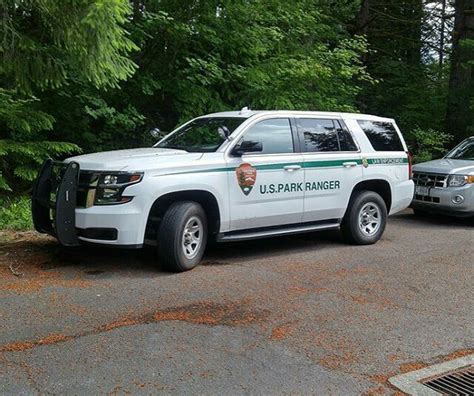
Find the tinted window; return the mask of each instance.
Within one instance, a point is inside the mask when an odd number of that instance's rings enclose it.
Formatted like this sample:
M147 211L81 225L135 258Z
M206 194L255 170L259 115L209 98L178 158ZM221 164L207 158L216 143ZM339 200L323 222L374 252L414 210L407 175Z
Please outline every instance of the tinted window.
M335 122L338 127L337 129L338 133L339 142L341 151L358 151L358 148L353 139L352 136L345 126L342 126L340 122L339 121L335 121Z
M292 133L289 120L287 119L271 119L259 122L253 126L246 132L241 140L253 141L262 143L262 154L291 153L293 152L293 142Z
M374 150L379 151L404 151L403 145L393 124L389 122L367 121L358 120L360 126L363 130L368 138Z
M324 152L339 151L339 145L336 128L332 120L318 119L299 119L298 121L299 133L303 136L304 142L305 150L311 152Z

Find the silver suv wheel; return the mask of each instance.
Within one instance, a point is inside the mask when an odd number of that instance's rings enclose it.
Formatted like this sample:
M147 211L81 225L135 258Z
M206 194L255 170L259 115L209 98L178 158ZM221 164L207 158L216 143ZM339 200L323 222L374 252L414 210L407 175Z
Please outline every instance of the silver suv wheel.
M192 216L187 222L184 228L182 238L182 247L184 255L188 259L193 259L199 253L202 243L204 229L201 221L198 217Z
M359 227L361 231L364 235L371 236L377 233L380 227L382 222L381 209L375 202L369 202L363 205L359 213Z
M385 201L377 192L368 190L354 191L351 198L348 209L341 224L341 228L344 237L348 242L359 245L367 245L375 243L380 239L385 229L387 216L387 207Z

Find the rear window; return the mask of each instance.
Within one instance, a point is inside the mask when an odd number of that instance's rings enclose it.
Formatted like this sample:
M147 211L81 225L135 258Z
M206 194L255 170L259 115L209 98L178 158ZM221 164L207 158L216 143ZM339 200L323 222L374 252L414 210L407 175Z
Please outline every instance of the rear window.
M394 126L391 122L370 121L364 120L358 120L359 125L365 133L375 151L404 151L404 148L399 136Z

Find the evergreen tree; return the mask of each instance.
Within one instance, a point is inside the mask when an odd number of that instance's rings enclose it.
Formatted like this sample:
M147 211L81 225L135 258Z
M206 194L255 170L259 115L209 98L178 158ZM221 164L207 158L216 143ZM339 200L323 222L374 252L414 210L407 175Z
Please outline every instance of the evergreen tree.
M47 132L53 129L54 117L43 110L38 96L46 90L53 92L78 81L100 88L118 86L119 82L131 76L135 69L135 65L127 56L135 47L124 28L131 10L127 0L2 0L2 41L0 49L2 59L0 101L0 189L9 190L13 179L31 181L34 177L37 166L48 156L69 153L80 150L77 145L47 140Z
M474 135L474 0L456 0L455 5L455 24L453 34L453 45L450 78L449 83L449 93L448 108L446 120L446 130L453 134L458 142L468 136Z

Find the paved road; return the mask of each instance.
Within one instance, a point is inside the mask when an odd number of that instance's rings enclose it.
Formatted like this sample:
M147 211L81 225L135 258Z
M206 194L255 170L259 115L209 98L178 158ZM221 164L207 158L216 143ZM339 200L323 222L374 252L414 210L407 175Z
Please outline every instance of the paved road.
M150 252L132 252L86 248L68 252L60 249L53 240L30 233L1 235L0 252L0 393L5 394L131 394L171 393L228 394L272 394L295 393L330 394L390 394L394 392L387 383L388 376L473 352L474 343L474 248L474 223L465 220L417 219L408 211L391 218L383 240L374 246L358 247L343 245L337 232L303 235L222 246L207 255L204 265L184 274L167 274L154 265ZM24 276L15 277L8 268L10 264Z

